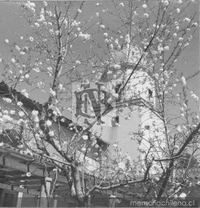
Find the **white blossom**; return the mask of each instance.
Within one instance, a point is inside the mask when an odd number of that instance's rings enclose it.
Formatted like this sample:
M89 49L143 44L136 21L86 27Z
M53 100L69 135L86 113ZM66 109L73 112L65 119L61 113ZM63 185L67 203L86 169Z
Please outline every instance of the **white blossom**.
M40 25L37 21L35 24L36 27L40 27Z
M52 67L47 67L47 70L50 72L52 72Z
M5 114L8 114L8 110L3 110L4 115Z
M99 154L96 152L93 154L97 157Z
M59 89L62 90L63 88L63 84L60 83L59 85Z
M110 44L110 48L111 50L115 48L114 47L113 44Z
M87 33L83 34L81 31L79 34L79 37L85 40L89 40L91 37L91 35Z
M50 17L54 15L53 14L51 11L46 11L46 12Z
M27 4L31 7L35 7L35 3L28 1L27 0Z
M194 36L190 35L187 40L190 41L191 41L193 37Z
M99 26L103 29L105 29L105 25L101 25Z
M170 1L166 0L163 2L165 6L168 6L169 4L169 2Z
M165 52L167 50L169 50L169 46L165 46L164 48Z
M121 65L119 64L115 64L113 67L116 69L120 69L121 67Z
M183 113L181 113L181 116L184 117L186 115Z
M177 13L180 13L180 8L178 8L176 9Z
M20 51L20 47L16 45L15 44L15 48L19 51Z
M39 122L39 118L38 117L34 117L34 122L38 123Z
M77 59L75 63L78 65L80 65L82 63L78 60Z
M45 19L44 14L40 14L40 19L37 20L37 22L43 22L44 24Z
M32 69L34 70L34 71L38 73L40 72L40 69L37 67Z
M200 100L199 99L199 97L193 92L191 92L191 97L196 101Z
M80 20L78 23L75 19L72 23L72 28L74 26L78 27L81 23Z
M11 103L13 101L9 98L5 98L4 96L3 100L8 103Z
M184 47L186 47L190 44L188 42L184 44Z
M35 3L28 1L23 5L26 7L26 8L35 13Z
M128 34L126 34L125 38L125 42L128 43L130 43L130 35Z
M26 74L25 77L27 80L29 78L29 74Z
M18 103L17 101L17 106L21 107L23 104L23 103L19 101Z
M49 91L52 96L56 96L56 92L53 90L52 89L51 87Z
M82 10L80 9L76 10L79 12L77 13L82 13Z
M13 115L16 113L15 110L10 110L10 114Z
M142 6L144 10L145 9L147 8L147 4L143 4Z
M23 89L22 91L21 89L21 92L24 96L28 98L29 96L29 95L26 90L27 89Z
M180 125L176 128L178 132L182 132L182 130L180 126Z
M84 140L88 140L88 135L83 135L82 138Z
M52 131L49 131L49 136L52 137L54 136L54 131L50 130Z
M55 32L56 35L59 35L60 33L59 29L58 31L57 29Z
M108 36L108 33L106 33L102 34L106 37Z
M59 108L54 105L50 105L49 108L50 109L54 110L53 111L54 116L55 115L59 115L60 117L61 113L59 109L57 109Z
M180 36L179 41L183 41L183 38L181 37Z
M158 51L161 52L165 49L161 46L163 45L158 45Z
M192 23L192 25L193 26L197 27L199 25L197 24L199 23L196 22Z
M187 195L185 193L181 193L179 196L180 198L185 199Z
M120 3L119 6L124 6L124 3Z
M82 152L86 152L86 148L84 147L82 147L81 150Z
M34 110L30 113L34 116L38 116L38 111Z
M44 6L47 7L48 5L46 1L43 1Z
M148 13L144 13L143 17L144 16L146 18L150 17L149 16L149 14Z
M2 119L3 117L3 120L12 121L13 119L8 115L3 115Z
M123 162L119 162L118 165L118 167L124 171L126 167L124 163Z
M15 63L17 61L13 58L12 57L11 62Z
M19 116L22 117L25 115L23 111L19 111Z
M48 127L52 125L52 122L49 120L46 121L46 126L48 126Z
M186 86L186 80L184 76L182 76L181 79L183 85Z
M5 39L5 43L9 44L7 43L9 43L9 40L7 39Z
M49 24L47 25L52 26L52 23L50 22L47 23Z
M98 146L100 145L96 144L93 146L98 149L100 147Z
M187 17L182 20L185 22L190 23L191 19Z

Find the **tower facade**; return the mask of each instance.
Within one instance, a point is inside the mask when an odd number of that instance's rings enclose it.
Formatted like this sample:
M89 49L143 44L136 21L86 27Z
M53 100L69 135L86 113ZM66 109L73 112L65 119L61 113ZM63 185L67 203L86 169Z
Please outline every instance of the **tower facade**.
M108 144L108 149L111 153L115 152L116 144L123 154L128 154L133 160L137 157L145 158L141 155L141 151L145 152L149 149L152 137L153 137L152 132L155 133L153 129L154 126L158 125L159 116L154 113L153 110L156 106L155 91L154 81L150 75L152 65L145 58L141 58L142 52L138 46L129 46L128 44L120 51L112 51L111 63L107 66L98 83L89 83L85 85L79 85L79 90L77 90L77 84L74 85L73 90L75 94L73 103L75 104L74 107L73 121L78 123L83 126L90 124L92 132ZM95 119L99 116L97 115L101 115L100 119L95 124ZM141 57L140 64L137 63ZM122 89L125 83L127 85ZM159 146L156 143L155 146Z

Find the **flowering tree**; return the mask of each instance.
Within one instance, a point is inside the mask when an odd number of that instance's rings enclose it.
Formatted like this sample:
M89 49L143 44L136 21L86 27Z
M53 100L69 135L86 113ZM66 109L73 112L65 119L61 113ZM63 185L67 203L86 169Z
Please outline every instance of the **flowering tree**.
M99 3L65 2L21 3L22 17L26 19L30 29L26 38L21 36L19 43L11 44L8 39L4 40L11 48L11 62L2 56L1 61L4 68L3 78L9 87L10 98L3 99L16 109L9 112L2 108L1 113L2 130L15 127L20 141L27 147L26 151L31 153L43 154L54 162L65 173L71 189L71 195L75 197L80 205L86 204L91 193L97 190L108 190L132 184L142 184L149 181L141 190L143 198L153 195L157 200L164 196L171 197L177 194L177 189L169 190L168 186L176 166L182 155L189 151L193 154L198 151L198 137L200 125L199 120L198 97L195 93L195 89L191 89L187 83L199 72L185 76L175 65L184 49L188 46L197 27L196 14L187 17L187 7L194 3L190 0L173 2L166 0L160 0L154 3L147 1L125 1L121 3L117 1ZM146 105L150 116L148 122L144 122L139 131L131 133L131 139L137 139L140 143L141 156L139 161L132 161L128 155L123 157L118 147L114 146L116 157L110 158L97 143L96 137L90 133L91 127L113 109L112 104L118 100L125 102L139 93L138 86L143 85L148 81L144 75L140 83L133 81L136 72L144 72L150 77L153 88L154 105ZM105 85L111 96L104 105L105 109L98 114L93 122L85 124L80 130L74 123L71 127L74 131L74 135L70 139L61 128L63 111L72 110L65 105L66 101L71 100L71 83L84 80L84 84L88 84L89 80L99 81ZM95 147L101 154L105 154L104 158L106 162L102 164L100 173L101 179L97 185L91 182L83 186L79 172L80 168L86 165L86 156L90 154L91 146ZM32 90L46 96L44 104L30 113L17 98L13 92L14 88L26 97L32 97ZM87 16L86 9L93 4L96 14ZM143 107L138 107L142 115L146 113ZM120 83L119 89L115 92L115 86ZM111 24L106 20L110 18L114 20ZM54 148L54 155L52 151L47 144ZM132 111L130 107L130 116Z

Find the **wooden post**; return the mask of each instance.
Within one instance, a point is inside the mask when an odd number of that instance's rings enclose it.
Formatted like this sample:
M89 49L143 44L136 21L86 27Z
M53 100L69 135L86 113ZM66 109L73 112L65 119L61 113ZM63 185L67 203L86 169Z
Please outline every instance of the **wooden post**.
M18 192L17 197L17 203L16 207L21 207L23 195L23 192ZM20 188L24 188L23 185L20 185Z
M116 196L114 195L110 195L109 198L109 207L115 207Z
M87 207L90 208L91 206L91 195L89 195L88 198L88 202Z
M39 207L48 207L50 206L48 198L50 193L51 184L52 180L52 178L48 177L44 177L46 178L43 178L41 182L42 182L41 187L39 202Z
M54 195L53 204L53 208L56 208L57 206L57 195Z
M109 198L109 207L116 207L116 204L121 202L120 201L115 195L110 195Z

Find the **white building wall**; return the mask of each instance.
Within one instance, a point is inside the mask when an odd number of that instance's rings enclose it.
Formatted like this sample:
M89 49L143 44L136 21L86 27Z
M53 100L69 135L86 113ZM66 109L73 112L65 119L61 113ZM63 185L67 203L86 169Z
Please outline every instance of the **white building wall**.
M132 105L131 109L128 107L124 107L122 112L119 113L119 110L114 110L100 119L105 122L102 124L95 124L91 130L104 141L109 144L109 150L113 153L113 145L117 143L123 154L128 153L134 160L139 154L143 160L144 156L138 150L138 148L147 151L150 146L150 142L154 142L155 146L154 150L154 154L157 154L157 157L160 157L160 153L159 149L163 148L164 144L162 139L160 133L155 131L155 127L162 126L160 119L149 110L148 107L139 107L136 105ZM112 51L112 63L110 69L107 69L107 76L100 80L103 84L102 89L114 95L115 86L121 82L123 86L124 81L128 78L138 61L141 55L141 52L138 47L130 47L129 50L126 46L122 51ZM156 108L155 87L153 79L149 76L151 64L143 58L140 64L138 65L124 91L123 98L127 100L133 100L141 97L146 103L150 103L150 106ZM142 131L145 137L140 144L140 146L136 140L131 139L130 134L132 132L140 132ZM75 117L75 110L72 116L74 122L80 122L80 125L84 125L84 117ZM118 115L119 117L119 125L112 126L112 119ZM125 60L128 64L129 68L121 69L121 63ZM80 84L78 84L79 88L78 90L77 83L73 85L73 91L81 91ZM88 113L93 116L94 114L92 107L91 107ZM110 103L111 103L113 107L117 97L112 99ZM94 88L96 87L94 83L90 83L90 88ZM76 99L74 95L73 103L76 104ZM102 105L102 113L106 106ZM91 123L96 119L88 119ZM156 133L158 135L155 140Z

